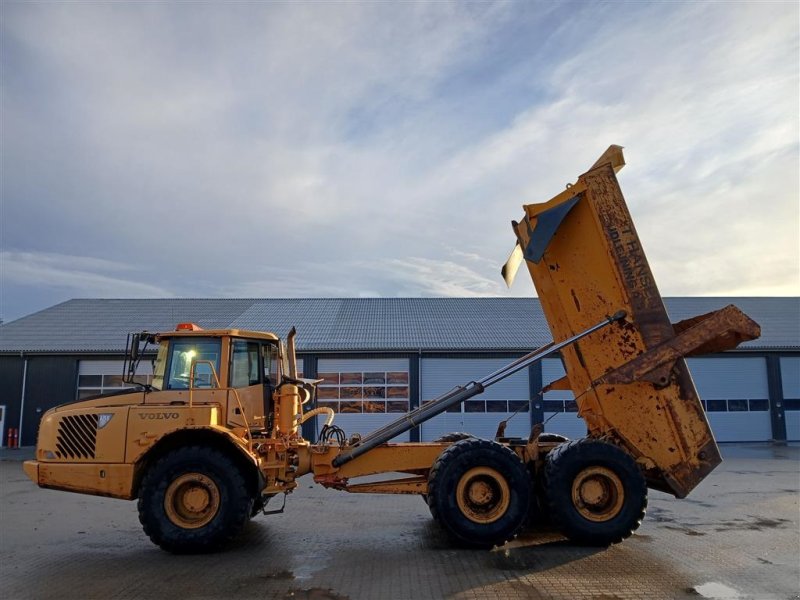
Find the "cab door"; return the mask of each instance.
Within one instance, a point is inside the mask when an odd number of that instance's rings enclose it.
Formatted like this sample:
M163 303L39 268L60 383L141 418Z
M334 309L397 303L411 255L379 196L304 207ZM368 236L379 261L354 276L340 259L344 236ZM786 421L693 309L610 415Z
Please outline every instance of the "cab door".
M265 391L265 383L261 345L259 341L236 339L231 341L230 370L230 389L228 393L228 425L235 427L248 427L252 429L266 429Z

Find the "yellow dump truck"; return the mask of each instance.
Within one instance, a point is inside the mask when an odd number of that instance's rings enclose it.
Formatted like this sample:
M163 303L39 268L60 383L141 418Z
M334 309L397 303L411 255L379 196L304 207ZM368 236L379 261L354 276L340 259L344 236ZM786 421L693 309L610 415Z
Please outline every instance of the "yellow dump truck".
M156 350L152 383L118 394L101 396L53 408L42 417L35 459L24 463L25 473L41 487L138 501L140 521L152 541L171 553L214 550L233 538L253 515L281 512L299 477L310 473L317 484L350 492L418 494L424 497L434 517L456 543L484 548L511 540L525 526L548 516L571 541L599 545L613 544L631 535L644 518L648 487L684 497L722 460L683 357L728 349L759 336L759 326L733 307L671 325L614 174L624 163L620 147L611 147L578 181L545 203L525 205L522 221L512 223L518 242L502 273L509 284L524 261L536 286L554 341L495 372L449 391L368 435L345 435L330 408L314 408L317 381L297 378L294 330L285 341L270 333L230 329L209 331L187 322L168 332L131 334L126 351L125 382L136 385L136 369L151 343ZM546 433L538 423L527 438L504 438L502 422L493 441L458 433L430 443L390 443L391 439L549 355L560 353L567 375L548 389L571 389L588 430L586 438L570 441ZM301 423L324 416L325 422L315 443L302 438ZM282 507L267 511L268 501L282 495Z

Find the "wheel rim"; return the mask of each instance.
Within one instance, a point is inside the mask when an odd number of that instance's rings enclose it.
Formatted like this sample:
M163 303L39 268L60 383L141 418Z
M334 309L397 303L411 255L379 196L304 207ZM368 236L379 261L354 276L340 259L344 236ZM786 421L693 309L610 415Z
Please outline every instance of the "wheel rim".
M596 466L585 469L579 473L572 483L572 501L579 514L590 521L599 522L606 521L618 515L624 503L625 496L623 483L617 474L608 468Z
M457 504L462 514L472 521L479 524L489 524L501 518L507 510L510 502L510 490L506 479L496 470L486 467L476 467L466 472L459 480L456 491Z
M186 529L194 529L202 527L208 524L218 512L220 504L220 494L216 483L209 477L200 473L187 473L174 480L168 487L165 494L164 507L169 520L179 527Z

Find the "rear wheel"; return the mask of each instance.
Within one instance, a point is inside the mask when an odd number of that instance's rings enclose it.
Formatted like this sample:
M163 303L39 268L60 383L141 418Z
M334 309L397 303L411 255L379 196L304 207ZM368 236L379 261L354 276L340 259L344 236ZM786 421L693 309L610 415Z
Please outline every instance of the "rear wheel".
M441 436L433 441L437 443L444 442L455 442L467 439L475 438L475 436L471 434L463 432L452 432Z
M444 451L434 463L429 476L429 504L432 513L452 538L461 544L477 547L489 547L502 544L516 536L525 523L530 499L530 482L527 470L521 459L510 449L492 441L470 438L455 443Z
M548 454L545 473L545 489L550 516L558 529L572 541L592 545L607 545L619 542L628 537L638 528L645 514L647 503L647 491L645 479L632 457L621 449L608 443L586 438L560 445Z
M253 502L243 476L237 466L220 451L210 448L192 446L174 450L160 459L148 470L141 484L138 506L140 523L151 540L165 550L175 553L188 553L213 551L239 532L250 516Z

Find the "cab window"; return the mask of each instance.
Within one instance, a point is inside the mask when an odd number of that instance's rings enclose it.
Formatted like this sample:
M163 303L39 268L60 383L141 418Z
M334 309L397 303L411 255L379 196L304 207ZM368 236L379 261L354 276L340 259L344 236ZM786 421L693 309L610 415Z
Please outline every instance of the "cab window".
M175 339L172 343L167 389L188 389L189 381L193 362L198 362L195 367L195 379L192 387L201 388L209 388L216 385L211 369L207 363L197 361L211 361L218 376L219 371L220 349L220 339Z
M243 341L238 340L233 342L232 346L231 365L231 387L236 388L246 387L259 384L261 382L260 378L259 357L259 342Z
M169 349L169 342L165 340L160 343L157 355L153 365L153 374L152 387L157 390L163 390L163 386L167 360Z
M274 388L279 382L279 369L280 361L277 344L271 343L262 344L262 350L264 374L265 381L268 381Z

